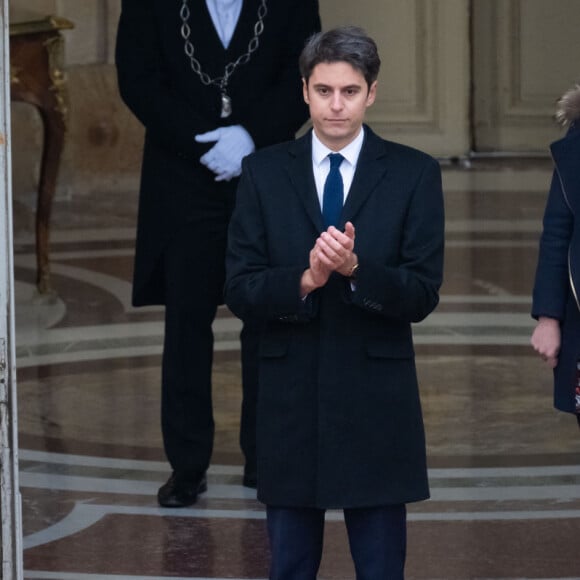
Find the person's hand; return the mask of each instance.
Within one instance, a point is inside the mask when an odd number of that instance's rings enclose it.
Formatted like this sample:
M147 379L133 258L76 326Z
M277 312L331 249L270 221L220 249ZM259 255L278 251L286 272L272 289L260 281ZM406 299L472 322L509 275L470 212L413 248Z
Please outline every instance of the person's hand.
M539 317L538 322L534 330L530 341L534 349L548 365L552 368L556 367L558 363L558 355L560 350L561 340L560 322L556 319L545 317Z
M317 257L325 267L344 276L348 276L358 261L357 255L353 252L355 235L355 228L351 222L347 222L345 226L345 231L343 232L331 225L326 232L323 232L316 242L315 248Z
M300 291L302 297L316 289L325 285L334 270L344 275L348 275L357 262L357 258L352 250L354 246L355 229L351 222L347 222L344 233L332 226L317 239L309 255L309 268L305 270L301 278Z
M240 125L223 127L201 134L195 135L195 140L200 143L204 143L215 142L215 145L200 158L200 162L216 174L215 181L228 181L241 174L241 163L243 158L255 150L254 142L248 132Z
M303 299L311 292L320 287L324 286L333 270L324 266L318 257L315 248L310 251L309 258L309 268L304 271L301 278L300 287L300 295Z

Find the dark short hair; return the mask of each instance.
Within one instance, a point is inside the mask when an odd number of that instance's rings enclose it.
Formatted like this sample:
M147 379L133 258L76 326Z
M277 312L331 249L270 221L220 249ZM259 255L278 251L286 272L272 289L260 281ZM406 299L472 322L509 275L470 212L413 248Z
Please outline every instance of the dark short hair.
M376 44L362 28L354 26L342 26L327 31L314 34L307 42L300 56L299 63L301 75L307 82L314 68L321 63L345 62L349 64L363 75L369 87L377 79L381 63Z

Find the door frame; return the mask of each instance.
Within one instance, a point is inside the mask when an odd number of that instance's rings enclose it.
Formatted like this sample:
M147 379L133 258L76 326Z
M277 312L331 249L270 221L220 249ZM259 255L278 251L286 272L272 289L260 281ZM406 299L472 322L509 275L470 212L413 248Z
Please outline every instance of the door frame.
M3 580L21 580L23 576L21 500L18 477L18 440L15 344L14 301L12 202L11 144L10 119L10 80L8 0L2 0L0 7L0 21L2 28L0 39L0 126L0 341L0 497L2 576Z

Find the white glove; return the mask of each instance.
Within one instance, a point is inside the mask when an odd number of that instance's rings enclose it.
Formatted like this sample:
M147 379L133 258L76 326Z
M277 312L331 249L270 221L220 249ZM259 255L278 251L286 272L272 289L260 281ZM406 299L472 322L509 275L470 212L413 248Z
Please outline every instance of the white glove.
M200 162L216 174L215 181L228 181L241 174L241 163L243 158L255 150L254 142L248 132L240 125L221 127L212 131L196 135L195 140L200 143L216 142L214 146L200 158Z

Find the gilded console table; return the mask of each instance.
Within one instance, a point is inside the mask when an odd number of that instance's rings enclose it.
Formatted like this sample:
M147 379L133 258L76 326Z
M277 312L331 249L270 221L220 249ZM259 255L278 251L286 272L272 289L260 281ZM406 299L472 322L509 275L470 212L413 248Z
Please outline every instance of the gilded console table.
M48 17L44 19L10 24L10 55L11 99L31 104L38 109L43 124L44 134L37 200L36 227L37 286L39 293L44 294L51 292L49 256L49 238L51 209L66 130L67 101L65 77L61 67L63 44L61 30L73 28L73 24L64 18Z

